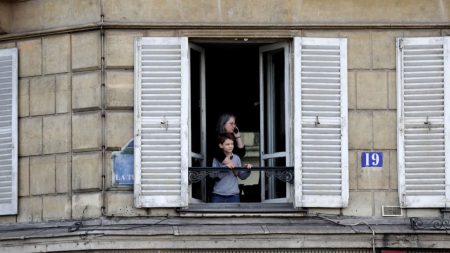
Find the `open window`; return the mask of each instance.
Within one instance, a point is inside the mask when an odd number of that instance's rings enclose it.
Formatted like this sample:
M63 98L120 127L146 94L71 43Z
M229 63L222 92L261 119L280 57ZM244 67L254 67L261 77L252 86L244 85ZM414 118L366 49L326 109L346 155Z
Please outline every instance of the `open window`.
M240 202L281 203L292 203L296 207L316 206L321 207L342 207L347 204L348 194L346 60L346 39L317 39L297 38L293 40L221 41L195 40L188 42L188 38L140 38L136 40L135 83L135 202L137 207L185 207L190 203L208 203L211 185L206 176L192 183L189 168L206 167L211 164L215 140L215 125L220 113L229 112L235 114L247 148L247 154L242 160L250 162L259 169L253 171L249 180L241 182L243 195ZM289 181L269 169L290 168L295 175Z

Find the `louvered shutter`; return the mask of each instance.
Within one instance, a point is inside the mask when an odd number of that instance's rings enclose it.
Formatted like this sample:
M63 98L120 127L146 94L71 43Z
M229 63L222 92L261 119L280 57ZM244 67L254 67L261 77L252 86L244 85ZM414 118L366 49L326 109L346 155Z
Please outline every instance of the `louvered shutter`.
M136 207L176 207L187 206L188 200L188 181L187 177L188 163L188 88L189 81L188 44L187 38L167 37L140 38L136 40L135 71L135 181L134 187Z
M398 125L398 157L399 191L400 202L402 207L448 207L450 195L449 162L449 126L450 122L449 111L450 74L449 45L450 38L401 38L397 40L397 79Z
M17 159L17 88L17 49L4 49L0 51L0 215L4 215L17 214L17 176L18 172Z
M294 94L295 106L294 118L295 122L294 133L294 140L295 144L294 151L295 160L294 164L295 176L295 206L302 207L346 207L348 203L348 159L347 108L347 44L346 39L318 38L294 38Z

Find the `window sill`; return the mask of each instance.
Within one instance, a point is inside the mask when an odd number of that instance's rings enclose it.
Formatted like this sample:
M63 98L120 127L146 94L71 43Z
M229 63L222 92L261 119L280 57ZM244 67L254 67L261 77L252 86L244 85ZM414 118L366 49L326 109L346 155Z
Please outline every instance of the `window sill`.
M252 217L301 217L305 216L307 211L304 209L293 208L292 203L231 203L227 204L197 203L195 204L189 204L189 206L185 208L180 208L177 210L181 216L198 217L227 217L231 216Z

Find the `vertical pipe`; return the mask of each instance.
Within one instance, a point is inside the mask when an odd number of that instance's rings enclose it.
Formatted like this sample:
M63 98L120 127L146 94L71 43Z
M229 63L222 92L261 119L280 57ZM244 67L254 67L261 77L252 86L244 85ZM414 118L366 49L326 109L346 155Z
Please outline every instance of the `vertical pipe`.
M104 16L102 7L101 3L101 21L100 25L101 47L101 114L102 118L101 122L102 136L102 157L101 155L102 163L102 184L101 188L102 192L101 215L106 217L105 206L105 197L106 191L105 193L106 173L106 125L105 94L106 90L105 83L105 48L104 44L105 42L103 25L104 23Z

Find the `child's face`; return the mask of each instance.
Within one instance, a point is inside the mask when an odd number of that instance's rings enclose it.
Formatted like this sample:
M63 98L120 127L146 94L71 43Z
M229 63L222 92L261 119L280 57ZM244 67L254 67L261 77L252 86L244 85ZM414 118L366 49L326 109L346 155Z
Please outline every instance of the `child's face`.
M223 150L225 154L231 154L233 150L234 146L234 144L232 140L231 139L227 139L221 144L219 144L219 147Z

